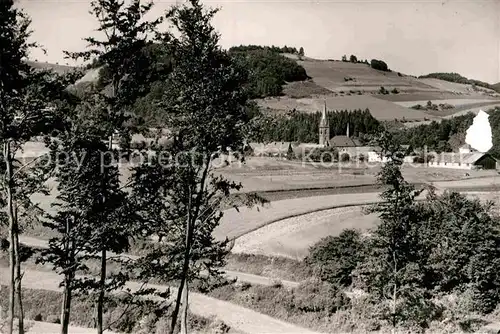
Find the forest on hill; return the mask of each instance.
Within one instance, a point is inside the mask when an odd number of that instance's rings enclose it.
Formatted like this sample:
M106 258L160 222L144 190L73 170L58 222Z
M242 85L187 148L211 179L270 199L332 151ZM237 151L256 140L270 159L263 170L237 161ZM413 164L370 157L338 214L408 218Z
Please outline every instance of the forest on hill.
M270 47L251 45L247 46L239 46L230 48L227 53L236 64L239 70L245 78L244 88L248 98L252 99L273 96L279 96L283 94L283 87L287 82L302 81L309 79L305 69L294 60L283 56L282 53L299 53L295 47L278 47L274 46ZM168 83L163 78L170 73L175 65L169 49L160 43L147 43L136 56L137 60L144 69L140 78L145 84L140 87L142 94L129 109L130 113L138 117L138 123L146 127L156 127L164 124L165 118L158 106L158 102L165 91L169 90ZM112 74L102 60L97 59L88 65L86 69L100 68L98 83L92 83L95 89L109 90ZM80 86L83 91L89 90L89 84Z
M252 141L269 142L280 141L310 143L318 143L319 139L319 124L321 117L321 112L311 113L304 113L293 111L286 114L266 115L260 115ZM381 123L373 117L368 109L364 110L354 110L352 111L344 110L336 112L332 111L327 112L330 128L330 136L341 135L346 135L347 126L349 125L349 131L351 136L363 138L367 135L371 134L375 134L381 130Z

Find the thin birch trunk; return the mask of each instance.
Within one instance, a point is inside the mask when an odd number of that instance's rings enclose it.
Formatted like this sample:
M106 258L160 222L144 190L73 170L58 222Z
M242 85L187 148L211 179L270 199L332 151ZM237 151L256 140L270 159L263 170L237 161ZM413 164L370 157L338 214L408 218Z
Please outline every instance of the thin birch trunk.
M6 180L7 210L9 226L9 270L10 274L9 291L9 304L7 324L8 329L7 333L12 334L14 330L15 295L15 285L16 281L15 268L16 267L15 260L15 223L13 207L12 182L12 167L10 147L10 142L4 142L3 152L6 166L6 175L5 173Z

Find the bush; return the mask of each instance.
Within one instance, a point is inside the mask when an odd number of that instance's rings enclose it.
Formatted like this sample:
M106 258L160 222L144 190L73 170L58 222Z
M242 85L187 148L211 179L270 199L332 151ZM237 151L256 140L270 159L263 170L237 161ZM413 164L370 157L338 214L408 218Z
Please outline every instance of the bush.
M386 95L390 93L382 86L381 88L380 86L379 93L380 94Z
M46 322L58 324L60 324L60 318L58 316L54 315L49 315L46 320Z
M304 261L316 270L315 271L321 279L330 283L342 286L349 286L352 282L351 274L358 264L364 260L365 246L359 231L350 229L346 229L338 236L331 236L324 238L310 248L310 253Z
M314 148L309 151L308 151L307 155L309 159L315 162L327 163L334 162L337 155L338 154L335 148L331 147L326 147L324 148Z
M372 68L377 70L384 71L389 71L387 64L383 61L374 59L372 59L370 64Z
M43 321L43 318L41 314L36 314L34 318L34 321Z
M394 88L391 92L394 94L399 94L399 90L396 88Z
M350 157L348 153L342 153L340 157L340 161L343 162L348 162L350 161Z
M320 312L326 315L331 315L341 308L345 308L350 304L349 300L343 292L343 291L333 285L321 281L313 278L303 282L299 286L294 292L296 307L300 311L308 313L313 312L317 313Z

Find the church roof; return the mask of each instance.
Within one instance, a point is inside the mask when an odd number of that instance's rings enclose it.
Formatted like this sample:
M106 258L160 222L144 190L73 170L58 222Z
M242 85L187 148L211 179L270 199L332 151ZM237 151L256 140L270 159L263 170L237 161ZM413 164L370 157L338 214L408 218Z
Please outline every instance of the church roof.
M357 139L355 138L351 138L347 136L335 136L331 138L329 142L331 147L357 147L362 146L361 142Z

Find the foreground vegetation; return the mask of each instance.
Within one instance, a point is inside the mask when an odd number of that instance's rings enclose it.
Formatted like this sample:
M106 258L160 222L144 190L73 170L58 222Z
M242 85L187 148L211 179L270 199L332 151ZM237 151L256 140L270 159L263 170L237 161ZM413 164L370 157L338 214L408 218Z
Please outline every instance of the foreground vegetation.
M326 332L357 332L398 330L404 332L473 332L496 319L500 302L499 252L500 246L500 219L493 211L493 203L484 203L450 191L438 196L431 187L418 190L404 180L401 173L402 155L399 149L388 154L392 159L382 169L378 176L379 182L387 186L381 195L385 202L373 206L367 211L377 213L382 223L366 233L351 229L345 230L339 235L327 237L312 247L304 262L239 255L240 264L246 261L250 271L289 280L291 276L278 276L281 268L296 267L289 271L302 280L299 288L287 289L278 282L271 287L259 287L246 284L222 286L210 293L214 296L240 304L281 319ZM387 134L381 146L394 151L393 138ZM424 190L429 192L425 201L416 201L416 197ZM254 265L258 258L264 265Z
M86 295L95 315L92 325L98 333L104 333L106 310L113 307L112 293L124 290L126 282L132 279L144 283L154 280L179 287L173 297L170 290L141 289L130 293L128 304L148 301L153 311L168 315L168 333L188 330L188 300L190 285L197 280L207 280L220 277L229 242L214 240L212 233L222 217L220 204L230 202L229 194L242 186L213 173L211 161L220 153L242 152L244 136L248 131L250 116L247 111L247 95L248 72L239 62L218 46L219 36L210 23L217 10L206 9L196 0L172 8L166 14L151 20L145 20L153 5L136 0L126 4L115 0L96 0L91 2L91 12L97 20L102 39L86 38L89 47L83 51L66 53L68 57L97 63L103 74L99 80L80 89L71 85L84 74L78 70L59 77L56 73L35 71L24 60L33 44L28 43L30 21L12 0L1 2L0 14L7 19L0 22L2 44L11 46L1 50L0 93L0 140L3 150L0 202L2 214L2 240L9 248L9 287L6 311L6 333L13 333L14 317L20 321L19 333L24 333L25 297L22 293L22 264L25 260L18 237L31 226L44 225L44 233L50 236L48 246L37 260L61 275L62 299L60 305L61 334L65 334L79 304L78 296ZM151 91L155 91L155 111L172 133L172 141L166 146L153 145L149 150L155 153L152 160L135 165L127 184L121 184L117 160L127 158L131 135L141 126L133 110ZM108 270L110 254L128 251L136 235L146 239L159 238L161 242L151 245L137 261L117 260L112 271ZM43 137L49 152L23 166L15 157L22 144L36 136ZM45 182L50 177L56 182L58 194L50 212L45 212L30 201L33 193L49 196ZM114 134L121 134L122 153L112 148ZM95 275L82 278L77 273L87 272L89 262L95 266ZM164 20L172 23L171 30L160 31L158 27ZM177 158L174 163L164 164L164 153ZM252 204L258 196L252 196L242 204ZM161 54L168 54L168 61Z
M152 305L142 304L130 305L126 297L112 297L104 314L105 320L104 327L108 330L120 333L163 333L167 331L169 327L169 320L171 316L169 313L157 313ZM23 289L22 293L24 304L25 315L27 320L41 321L60 324L61 322L60 302L62 294L58 292L43 290ZM75 299L72 307L75 315L72 319L72 324L76 326L87 327L92 327L94 324L94 313L92 300L83 296ZM189 331L193 331L227 333L230 328L223 323L214 319L208 319L200 317L194 314L190 314L189 327ZM8 308L6 287L4 285L0 291L0 307L4 308Z

